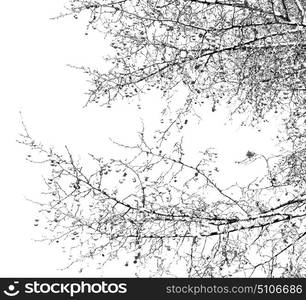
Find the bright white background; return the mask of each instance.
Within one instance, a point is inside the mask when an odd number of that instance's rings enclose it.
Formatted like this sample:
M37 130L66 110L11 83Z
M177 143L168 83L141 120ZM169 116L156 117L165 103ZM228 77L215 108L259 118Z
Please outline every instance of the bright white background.
M67 144L77 155L82 156L89 152L106 153L111 151L108 141L109 135L127 143L141 127L135 105L118 105L111 111L94 106L83 109L86 99L86 78L82 73L68 67L67 64L94 66L98 65L103 71L102 55L107 52L107 44L99 33L90 33L87 37L84 20L75 21L72 17L55 21L48 19L61 12L65 0L16 0L14 1L2 1L0 13L0 30L1 34L0 47L0 139L1 143L0 152L0 277L35 276L100 276L93 270L85 270L81 275L77 269L59 270L65 266L66 259L59 246L49 245L33 241L40 235L34 230L33 221L37 216L36 207L24 198L30 198L38 202L43 187L40 167L26 162L27 149L17 143L18 133L22 131L19 115L21 110L28 129L34 138L49 146L53 145L60 150ZM205 146L214 146L223 154L228 170L232 166L231 161L244 159L247 149L263 154L273 149L269 130L274 133L272 126L264 135L250 129L238 130L236 126L224 125L225 120L222 114L206 115L200 131L189 129L189 140L191 145L204 141ZM142 113L144 118L151 118L148 123L158 120L158 100L151 95L144 100L150 105ZM121 264L116 264L103 275L114 276L130 276L123 269ZM234 171L228 173L232 179Z

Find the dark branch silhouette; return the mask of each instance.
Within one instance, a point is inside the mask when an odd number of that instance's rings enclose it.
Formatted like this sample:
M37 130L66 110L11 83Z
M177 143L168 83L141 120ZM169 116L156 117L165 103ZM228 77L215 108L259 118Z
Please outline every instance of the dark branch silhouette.
M105 73L85 67L76 67L87 73L91 81L87 104L96 103L110 107L113 102L137 98L152 89L166 101L161 127L157 128L154 141L147 137L144 127L139 134L139 143L135 145L118 145L126 150L126 158L108 160L91 155L90 159L95 165L90 172L74 159L67 147L65 154L58 154L33 140L26 128L19 141L32 149L30 161L50 164L51 172L46 181L48 202L42 202L40 211L45 217L48 234L44 240L63 243L69 250L70 265L95 257L98 267L125 254L133 253L133 263L147 269L154 276L175 275L175 266L182 266L190 277L268 276L305 277L306 153L305 145L306 85L306 2L301 0L246 0L240 1L222 0L147 0L89 1L73 0L63 16L86 14L89 18L87 30L99 30L111 37L114 55L106 59L113 66ZM277 137L283 149L280 154L270 157L248 151L244 160L236 163L243 165L262 161L265 166L265 173L246 185L234 184L225 186L221 183L216 153L208 148L197 162L189 162L184 152L184 139L177 138L173 144L167 138L182 132L190 117L199 116L198 110L201 105L211 105L213 112L220 106L227 107L234 118L237 113L247 116L242 125L257 126L257 123L268 122L274 113L283 121L282 133ZM184 105L176 109L173 97L177 88L188 90Z

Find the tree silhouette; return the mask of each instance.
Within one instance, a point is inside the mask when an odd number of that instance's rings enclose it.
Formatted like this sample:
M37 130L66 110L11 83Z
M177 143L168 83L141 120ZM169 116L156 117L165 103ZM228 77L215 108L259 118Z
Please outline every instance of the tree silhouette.
M50 202L40 204L49 232L46 241L66 243L70 250L70 265L95 257L99 266L129 252L134 255L133 263L149 270L153 276L175 275L175 266L182 265L190 277L227 276L250 276L254 275L294 277L305 276L306 157L305 141L306 91L306 3L302 0L246 0L240 1L222 0L148 0L88 1L74 0L60 17L72 15L76 18L82 13L88 16L87 30L99 30L112 39L113 56L105 59L112 66L105 73L85 67L79 68L89 75L91 84L87 104L96 103L109 107L116 101L133 100L152 89L164 99L163 121L152 140L143 128L139 134L139 142L135 145L120 145L127 153L125 158L108 160L91 155L95 166L89 173L75 160L68 149L61 155L33 140L26 128L19 141L29 146L33 152L29 160L37 162L36 155L44 158L38 161L51 164L50 176L46 181ZM262 161L265 165L265 174L244 186L234 184L225 188L219 182L219 169L216 162L217 154L208 148L196 163L190 163L185 159L184 144L180 138L189 118L197 117L201 105L211 105L212 112L222 106L230 110L233 116L243 113L246 117L241 125L255 126L272 118L272 113L280 114L284 127L278 138L283 150L281 154L270 157L248 151L242 165ZM174 95L177 88L187 90L188 94L180 107L176 108Z

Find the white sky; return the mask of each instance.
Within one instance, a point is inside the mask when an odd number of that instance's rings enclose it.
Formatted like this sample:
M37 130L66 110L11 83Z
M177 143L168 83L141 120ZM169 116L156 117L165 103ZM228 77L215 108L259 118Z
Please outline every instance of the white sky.
M45 1L31 0L2 1L0 13L1 33L0 60L1 92L0 123L1 146L0 164L1 168L0 177L1 194L0 199L0 277L35 276L99 276L92 270L84 271L81 275L76 268L60 272L60 268L65 266L66 258L58 247L32 241L40 235L34 232L33 220L37 216L36 207L24 198L39 200L43 187L39 167L26 162L26 149L17 143L18 132L22 131L19 116L21 110L29 130L34 138L48 145L54 145L61 150L66 143L76 153L81 155L91 151L106 153L111 150L107 144L107 137L111 136L126 142L140 129L135 107L129 105L117 106L111 113L95 106L84 109L82 107L86 100L86 79L81 73L66 66L67 64L92 65L98 64L103 67L102 56L105 51L105 42L100 34L92 33L86 37L84 23L70 18L53 21L48 19L60 12L65 0L49 0ZM236 127L225 127L222 115L213 115L205 116L204 131L190 130L189 137L190 145L204 141L205 145L217 147L228 159L243 159L247 150L262 152L272 145L269 136L247 130L237 131ZM108 276L128 276L119 264L104 273ZM145 118L151 118L156 121L159 117L155 104L143 112ZM146 101L159 101L151 95Z

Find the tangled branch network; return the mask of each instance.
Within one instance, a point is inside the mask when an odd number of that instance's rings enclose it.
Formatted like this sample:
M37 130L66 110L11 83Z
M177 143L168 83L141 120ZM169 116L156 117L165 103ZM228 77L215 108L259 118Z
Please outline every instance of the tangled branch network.
M162 122L151 137L144 128L140 129L138 142L134 145L117 145L125 150L126 157L108 159L91 155L91 171L75 159L68 148L61 154L35 141L25 127L19 141L31 150L28 160L50 165L50 173L46 181L46 201L39 203L46 230L44 240L63 244L69 251L69 266L91 261L101 270L106 263L128 256L125 266L135 265L146 276L175 276L180 268L185 276L196 277L265 276L305 277L306 257L306 150L305 146L306 102L306 2L302 0L134 0L70 0L64 13L57 18L83 15L88 18L87 31L96 30L111 39L112 55L104 59L111 67L105 73L85 67L77 67L87 74L91 84L88 94L87 106L95 103L108 107L127 100L138 101L151 90L163 99ZM231 117L245 116L242 126L257 126L274 118L281 119L281 133L277 138L282 152L270 157L249 151L241 165L260 161L264 166L264 173L247 184L222 185L217 153L210 149L203 151L197 161L190 160L183 141L184 130L193 118L201 117L201 107L209 105L213 113L221 107L230 111ZM183 102L178 105L173 96L178 88L187 92Z

